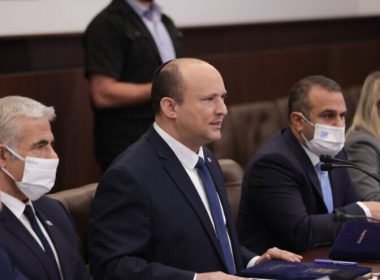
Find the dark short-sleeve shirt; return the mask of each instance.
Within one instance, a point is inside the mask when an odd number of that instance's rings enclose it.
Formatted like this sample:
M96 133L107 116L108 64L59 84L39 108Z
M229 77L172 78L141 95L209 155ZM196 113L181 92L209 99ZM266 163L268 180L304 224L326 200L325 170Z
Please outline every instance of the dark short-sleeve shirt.
M137 83L150 83L155 70L162 64L159 52L151 35L141 19L125 0L113 0L108 6L95 17L86 29L83 40L85 55L85 74L87 78L94 74L100 74L112 77L119 81ZM107 166L122 151L137 140L151 125L154 118L150 101L135 106L107 109L101 110L94 108L95 116L95 146L97 158L102 166ZM170 18L162 14L162 21L168 31L173 43L177 57L181 56L180 33Z

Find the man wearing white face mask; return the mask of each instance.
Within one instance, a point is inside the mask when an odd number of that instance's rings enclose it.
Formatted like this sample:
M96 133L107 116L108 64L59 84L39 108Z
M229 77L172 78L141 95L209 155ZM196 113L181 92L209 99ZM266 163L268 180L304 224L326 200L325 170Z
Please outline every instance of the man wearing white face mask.
M252 157L245 174L238 218L238 232L242 243L250 249L260 253L270 247L277 246L290 250L301 252L311 247L333 242L341 229L341 225L333 221L334 212L338 211L351 214L365 215L380 219L380 204L376 202L357 202L361 199L357 194L345 168L329 171L321 171L319 158L323 153L346 160L346 154L342 149L345 141L344 137L346 105L339 84L323 76L309 76L296 83L291 89L289 95L289 114L290 128L283 129L277 133Z
M54 108L46 106L29 98L17 96L0 97L0 171L1 201L4 207L0 213L0 244L7 252L13 264L28 278L38 280L73 279L90 279L89 275L80 254L78 249L72 220L59 202L44 196L54 185L58 162L58 158L52 146L54 137L51 131L50 123L55 117Z

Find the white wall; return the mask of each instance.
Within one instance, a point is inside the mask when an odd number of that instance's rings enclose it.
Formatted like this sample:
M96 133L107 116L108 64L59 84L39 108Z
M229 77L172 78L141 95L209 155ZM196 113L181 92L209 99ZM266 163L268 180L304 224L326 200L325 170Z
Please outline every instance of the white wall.
M380 15L380 0L374 0L186 0L157 0L163 7L165 12L172 16L178 26L182 27L263 22L329 18L376 15ZM48 34L82 32L93 16L112 0L0 0L0 36L5 36L37 34Z

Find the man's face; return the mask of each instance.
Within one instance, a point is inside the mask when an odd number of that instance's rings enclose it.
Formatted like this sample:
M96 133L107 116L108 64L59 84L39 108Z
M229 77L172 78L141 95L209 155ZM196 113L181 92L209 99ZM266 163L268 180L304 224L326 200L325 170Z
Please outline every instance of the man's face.
M41 119L20 117L18 121L18 129L19 141L17 146L12 148L23 157L31 156L29 157L48 158L58 158L53 148L54 137L51 131L50 123L45 119ZM17 159L8 152L8 155L6 159L6 164L5 168L14 176L17 181L21 181L24 169L24 161Z
M345 121L346 107L345 103L344 98L341 92L329 92L325 89L319 86L313 86L309 94L309 103L310 107L309 120L314 124L318 123L332 126L341 127L345 127ZM309 125L305 120L303 132L305 136L309 140L313 138L314 132L314 128Z
M221 138L220 130L224 116L228 113L225 104L226 91L223 80L219 72L210 65L204 63L190 64L186 67L182 68L181 73L184 80L183 104L176 104L176 125L179 138L178 140L191 149L197 151L200 146L217 140Z

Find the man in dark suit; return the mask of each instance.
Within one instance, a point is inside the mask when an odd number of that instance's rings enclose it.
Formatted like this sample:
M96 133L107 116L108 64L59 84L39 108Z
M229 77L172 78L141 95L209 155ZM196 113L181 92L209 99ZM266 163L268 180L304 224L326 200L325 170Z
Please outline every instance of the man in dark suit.
M12 280L27 280L27 278L23 275L12 265L10 260L9 257L4 249L0 246L0 275L1 279Z
M180 59L169 62L160 69L153 79L152 100L156 116L154 125L132 146L120 155L102 177L95 197L89 231L89 249L90 265L95 279L228 279L240 278L228 274L271 258L280 258L292 261L300 261L301 257L289 252L273 248L261 256L257 256L246 249L240 247L233 224L223 183L222 173L217 160L203 145L219 139L222 121L227 112L224 102L226 91L222 78L218 71L208 63L194 59ZM201 170L212 174L208 182L202 177ZM211 199L210 183L213 185L213 193L215 200ZM213 215L219 210L219 218Z
M12 280L27 280L27 278L13 266L6 251L0 246L0 275L3 279ZM0 210L1 212L2 205L0 201Z
M55 116L54 108L46 106L29 98L17 96L8 96L0 99L0 172L1 200L3 207L0 213L0 245L5 249L13 264L27 277L34 280L51 280L62 279L66 280L91 279L82 259L77 245L75 232L71 218L59 202L44 196L54 186L58 158L52 146L54 139L50 125Z
M84 34L85 73L89 80L95 116L95 146L97 159L104 171L116 156L133 143L138 140L140 136L148 130L154 120L151 103L151 80L154 72L162 63L175 58L181 56L180 35L173 22L167 15L163 14L162 10L156 2L151 0L112 0L112 2L91 21Z
M242 193L237 224L239 236L243 244L252 250L262 252L272 246L280 246L288 250L301 251L314 246L333 242L342 226L334 222L333 217L335 212L372 216L376 218L380 218L380 204L376 202L357 202L360 198L356 193L353 185L345 169L335 169L329 172L320 170L319 158L320 154L328 154L345 160L346 156L343 150L346 106L340 87L337 83L323 76L310 76L296 83L289 92L289 114L290 128L283 129L277 133L253 156L248 165L244 176Z

